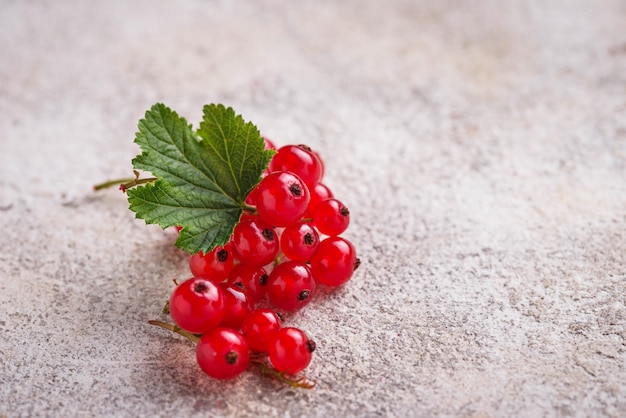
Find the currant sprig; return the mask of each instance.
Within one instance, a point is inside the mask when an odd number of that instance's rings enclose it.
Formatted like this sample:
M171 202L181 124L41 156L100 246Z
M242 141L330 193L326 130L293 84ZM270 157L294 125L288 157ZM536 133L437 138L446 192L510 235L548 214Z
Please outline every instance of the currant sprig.
M312 388L316 383L302 374L312 360L317 344L300 329L283 325L282 316L276 311L291 312L302 309L313 301L320 286L337 287L349 281L360 264L354 245L342 235L350 224L350 211L323 182L325 167L320 156L306 145L287 145L277 149L271 140L260 135L259 130L232 110L221 105L206 105L203 110L203 120L197 131L175 112L160 103L151 108L140 122L135 141L143 151L133 161L134 177L106 182L96 186L96 190L118 185L127 194L131 210L140 218L163 227L175 227L180 233L175 245L190 253L189 265L192 278L178 282L163 310L175 322L149 321L150 323L185 337L196 344L196 356L199 367L212 378L229 379L238 376L252 364L263 375L299 388ZM149 177L141 178L140 170L151 173Z

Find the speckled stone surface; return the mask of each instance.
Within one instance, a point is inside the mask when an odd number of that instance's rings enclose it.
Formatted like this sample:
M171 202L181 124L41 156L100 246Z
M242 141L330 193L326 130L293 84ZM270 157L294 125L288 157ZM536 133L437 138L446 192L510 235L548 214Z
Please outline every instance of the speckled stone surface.
M398 416L526 417L549 416L626 416L626 4L622 1L318 1L0 1L0 417L183 416ZM171 280L188 276L185 256L173 248L174 233L134 220L123 194L113 190L96 194L90 189L96 182L129 175L137 120L157 100L166 103L197 125L204 103L219 102L232 106L279 144L307 143L323 155L327 169L326 182L351 209L353 223L346 235L356 244L363 264L352 281L334 292L322 291L306 309L288 319L315 338L319 347L307 374L319 382L312 391L291 389L250 372L233 382L214 382L197 368L191 343L147 324L148 319L166 319L159 311L172 288Z

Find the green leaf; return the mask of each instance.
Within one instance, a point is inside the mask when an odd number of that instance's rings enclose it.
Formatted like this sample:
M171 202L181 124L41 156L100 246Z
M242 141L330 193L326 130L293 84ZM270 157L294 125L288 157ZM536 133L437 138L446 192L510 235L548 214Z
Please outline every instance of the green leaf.
M197 132L178 114L162 104L156 104L146 113L145 118L139 121L139 130L134 141L142 148L142 153L133 159L133 168L152 173L157 179L154 183L127 190L131 210L148 224L157 224L164 228L178 225L183 227L175 246L193 254L199 251L206 253L216 246L226 244L243 211L246 196L260 180L261 173L267 166L274 152L264 150L264 143L258 129L252 123L246 122L230 108L219 105L206 105L203 110L203 120Z

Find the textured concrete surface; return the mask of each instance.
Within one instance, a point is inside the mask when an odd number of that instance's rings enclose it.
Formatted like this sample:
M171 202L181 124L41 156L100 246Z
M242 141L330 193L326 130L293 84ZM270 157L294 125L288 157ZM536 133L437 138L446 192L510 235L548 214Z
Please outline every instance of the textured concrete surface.
M461 416L465 417L626 416L626 4L622 1L327 1L313 2L275 1L0 1L0 416ZM337 292L322 292L308 308L288 320L316 338L319 347L308 374L319 382L314 391L292 390L252 372L233 382L213 382L196 367L191 344L145 323L159 317L173 279L187 277L186 258L172 247L173 234L134 220L123 195L116 191L93 194L93 183L129 175L137 120L156 101L163 101L197 125L203 103L220 102L232 106L280 144L305 142L320 152L327 162L327 182L351 208L353 223L347 234L356 244L364 264L354 279Z

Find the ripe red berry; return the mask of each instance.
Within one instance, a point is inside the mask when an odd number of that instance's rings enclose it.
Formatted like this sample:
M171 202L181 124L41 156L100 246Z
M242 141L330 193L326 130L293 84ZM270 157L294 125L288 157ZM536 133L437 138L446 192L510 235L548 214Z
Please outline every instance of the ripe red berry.
M324 200L333 197L331 190L327 186L322 183L318 183L315 187L309 189L311 197L309 205L304 215L305 218L311 218L313 212L319 203Z
M315 228L310 223L298 222L285 228L281 235L280 242L280 246L282 251L287 258L298 261L308 261L319 245L319 236Z
M175 323L183 329L191 333L202 334L219 325L222 321L224 317L225 298L221 289L209 280L202 278L191 278L178 285L172 294L170 298L169 306L170 314Z
M195 254L190 257L189 264L193 276L206 278L216 283L221 282L227 278L233 268L234 260L231 248L231 244L228 243L224 246L218 246L208 253L204 254L200 252Z
M302 330L291 327L287 327L279 330L273 336L273 340L269 345L269 358L271 363L278 371L290 374L294 374L303 370L309 365L316 346L313 340L310 340Z
M310 267L314 277L317 282L330 286L338 286L348 281L351 277L355 269L358 265L358 261L354 247L348 240L340 237L329 237L321 242L310 261Z
M318 161L319 161L321 174L320 175L320 182L323 178L325 173L325 166L323 160L318 152L314 151L311 152L317 157Z
M311 188L315 186L322 179L323 169L321 161L311 150L307 145L288 145L279 148L277 153L273 156L268 168L270 172L283 171L291 172L297 175Z
M236 330L240 329L245 317L254 310L254 305L251 299L243 288L227 283L220 283L219 286L222 290L225 296L224 318L219 326L231 328Z
M310 302L316 290L316 283L308 266L302 262L296 261L287 261L277 266L270 274L267 285L267 293L270 301L276 308L288 311L295 311L300 309Z
M246 197L245 202L245 204L251 206L255 206L256 204L256 199L257 187L255 186Z
M256 206L256 201L258 189L258 183L249 193L246 197L245 202L246 205L252 206ZM261 175L261 179L265 178L269 173L266 169Z
M243 287L254 304L260 301L266 293L266 287L268 276L264 269L262 267L252 266L241 263L234 266L227 281L227 283L237 286Z
M265 147L265 150L276 150L276 147L274 143L267 137L263 136L264 143Z
M340 234L346 230L350 221L350 213L347 207L337 199L330 198L320 202L312 212L313 223L316 226L320 233L331 236L335 236Z
M270 309L264 308L260 308L253 311L245 318L241 327L242 333L245 337L251 349L258 352L267 352L269 343L273 340L273 334L281 328L282 324L278 315Z
M248 343L242 334L232 329L223 327L219 327L212 330L205 334L198 343L196 350L196 356L198 364L203 371L213 378L222 379L230 379L237 376L247 369L250 360Z
M232 238L233 250L237 259L242 262L254 266L263 266L273 261L279 249L279 240L273 227L257 217L251 217L243 219L235 226Z
M295 174L288 172L275 172L270 174L261 181L257 187L256 198L256 207L260 218L271 225L279 227L284 227L296 222L301 219L307 208L310 201L310 197L308 188L304 182Z

